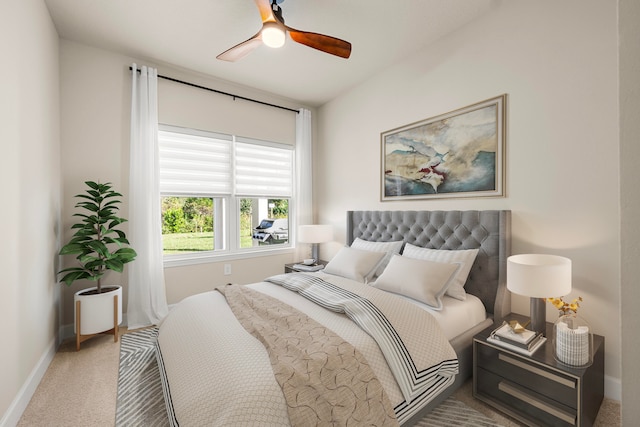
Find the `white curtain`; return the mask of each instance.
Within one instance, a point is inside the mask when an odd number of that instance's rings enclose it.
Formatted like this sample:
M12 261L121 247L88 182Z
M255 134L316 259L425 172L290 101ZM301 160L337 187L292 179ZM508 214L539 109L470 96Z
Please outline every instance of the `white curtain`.
M300 109L296 117L296 169L297 173L296 190L296 203L297 226L302 225L313 224L313 208L312 204L313 200L312 169L312 135L311 112L306 109ZM302 244L296 246L296 260L309 258L310 254L310 250L309 245Z
M132 66L132 88L130 156L129 205L129 241L138 254L135 260L128 265L128 298L127 321L129 330L156 324L169 313L166 299L163 262L161 227L161 205L159 187L157 88L157 69L142 66L139 70L135 62Z

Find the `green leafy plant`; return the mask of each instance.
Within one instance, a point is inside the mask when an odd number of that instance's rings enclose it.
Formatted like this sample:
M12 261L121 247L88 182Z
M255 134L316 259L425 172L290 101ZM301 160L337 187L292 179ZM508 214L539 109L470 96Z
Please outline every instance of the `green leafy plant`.
M80 265L63 269L57 273L63 275L60 280L70 286L76 280L85 279L97 282L97 294L102 292L101 279L108 270L122 272L125 264L134 260L137 255L134 249L124 246L130 244L124 232L115 228L127 220L116 215L122 194L112 190L111 183L102 184L91 181L86 181L87 189L85 194L79 194L74 197L81 199L74 207L85 209L88 213L76 213L72 215L83 219L70 228L77 230L71 240L61 248L59 255L75 255Z

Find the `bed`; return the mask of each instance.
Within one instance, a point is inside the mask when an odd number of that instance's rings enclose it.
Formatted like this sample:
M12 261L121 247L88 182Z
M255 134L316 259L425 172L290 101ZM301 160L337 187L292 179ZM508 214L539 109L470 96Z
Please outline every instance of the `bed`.
M264 282L243 286L226 285L217 290L189 297L174 307L159 328L157 351L169 419L172 425L281 425L324 424L329 416L337 424L412 425L464 383L472 372L472 336L510 312L510 297L506 287L506 259L510 253L510 211L348 211L346 247L341 249L323 272L284 274L266 278ZM311 354L322 353L322 366L316 370L312 362L305 362L310 368L303 376L324 384L314 388L300 382L301 374L291 371ZM456 288L453 284L466 263L432 258L474 252L466 280ZM426 276L432 291L397 290ZM286 340L271 322L298 325ZM316 389L324 387L337 395L319 398ZM427 274L415 274L416 268L436 268ZM303 350L290 348L291 340L302 343ZM267 323L262 316L277 317ZM476 317L472 323L459 320ZM456 294L464 284L463 295Z

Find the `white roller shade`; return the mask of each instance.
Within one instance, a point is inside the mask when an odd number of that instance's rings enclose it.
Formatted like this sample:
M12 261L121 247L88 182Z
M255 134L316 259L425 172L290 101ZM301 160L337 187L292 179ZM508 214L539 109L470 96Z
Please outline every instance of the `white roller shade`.
M162 194L191 194L195 195L206 194L232 194L232 137L226 135L202 136L164 131L159 131L160 173L160 190Z
M235 160L236 194L242 196L291 197L293 192L293 150L286 146L265 145L237 141L236 145Z

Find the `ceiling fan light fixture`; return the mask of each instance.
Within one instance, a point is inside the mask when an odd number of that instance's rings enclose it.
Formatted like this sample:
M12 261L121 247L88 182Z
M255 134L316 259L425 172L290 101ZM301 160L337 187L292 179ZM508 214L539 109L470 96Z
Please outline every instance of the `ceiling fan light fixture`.
M240 60L259 46L263 44L273 48L278 48L283 46L287 37L295 42L323 52L343 58L349 58L351 53L351 43L328 35L298 30L287 26L282 15L282 10L279 5L285 0L254 0L258 8L262 22L262 28L252 37L236 45L216 56L217 59L232 62Z
M265 22L262 29L261 33L261 37L264 44L270 47L275 48L279 48L283 46L285 42L285 30L281 26L274 22Z

